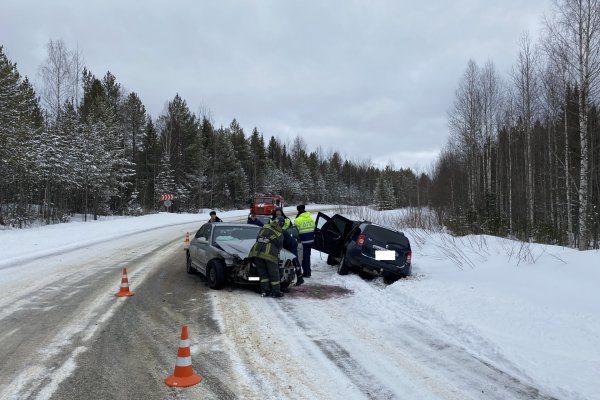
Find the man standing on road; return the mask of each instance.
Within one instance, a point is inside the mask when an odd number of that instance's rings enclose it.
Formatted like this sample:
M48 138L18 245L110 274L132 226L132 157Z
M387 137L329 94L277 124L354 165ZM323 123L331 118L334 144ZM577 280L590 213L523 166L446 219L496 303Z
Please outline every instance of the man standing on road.
M302 243L303 251L302 267L303 273L303 277L311 277L311 249L314 239L315 220L311 216L310 212L305 211L305 205L298 205L297 208L298 213L295 219L294 223L297 227L299 231L300 241Z
M214 211L214 210L210 212L210 218L208 222L222 222L222 220L217 216L216 211Z
M283 246L283 232L281 227L276 221L272 221L260 230L255 243L252 248L249 255L253 259L260 277L261 296L266 297L271 293L272 297L282 297L283 293L281 292L280 283L279 267L278 263L279 259L279 253Z

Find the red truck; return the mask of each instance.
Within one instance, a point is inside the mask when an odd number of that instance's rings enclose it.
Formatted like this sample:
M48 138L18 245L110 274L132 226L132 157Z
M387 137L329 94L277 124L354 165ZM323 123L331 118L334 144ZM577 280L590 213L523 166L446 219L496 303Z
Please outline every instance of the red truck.
M257 216L257 219L261 220L264 223L270 219L273 212L276 208L284 208L284 201L283 197L279 195L275 195L271 193L263 194L257 193L251 200L250 208L250 212L254 212Z

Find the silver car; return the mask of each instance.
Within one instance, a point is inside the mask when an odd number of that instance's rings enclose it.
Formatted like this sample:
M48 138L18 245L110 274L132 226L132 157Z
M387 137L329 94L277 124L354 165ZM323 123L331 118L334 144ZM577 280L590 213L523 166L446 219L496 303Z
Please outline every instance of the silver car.
M206 277L210 288L221 289L229 282L248 284L258 284L260 280L255 265L248 259L248 255L254 243L260 230L258 226L249 224L227 223L205 223L197 232L186 250L186 269L189 274L198 271ZM282 290L288 287L295 282L296 277L293 262L294 254L284 249L279 253L279 262Z

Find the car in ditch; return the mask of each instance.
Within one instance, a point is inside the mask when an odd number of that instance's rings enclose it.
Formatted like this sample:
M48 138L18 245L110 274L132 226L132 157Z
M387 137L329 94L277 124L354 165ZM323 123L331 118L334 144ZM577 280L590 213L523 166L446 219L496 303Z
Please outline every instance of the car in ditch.
M410 276L412 272L412 253L409 239L401 232L366 221L354 221L336 213L331 217L319 212L316 220L314 249L328 254L328 264L337 266L337 272L341 275L345 275L352 271L357 271L373 276L382 276L386 282L390 283L404 277Z
M186 249L186 271L191 274L197 271L204 275L207 279L208 286L214 289L221 289L228 283L254 284L258 285L260 281L256 267L247 256L256 240L260 227L250 224L228 223L213 223L209 222L200 227ZM296 276L293 264L294 254L282 248L279 257L279 263L282 289L286 289L295 282Z

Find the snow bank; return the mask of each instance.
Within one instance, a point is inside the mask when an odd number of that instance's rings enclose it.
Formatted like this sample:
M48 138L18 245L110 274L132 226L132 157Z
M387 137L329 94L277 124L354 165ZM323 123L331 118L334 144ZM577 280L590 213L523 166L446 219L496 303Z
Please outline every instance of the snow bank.
M577 250L555 246L531 244L485 235L474 235L458 238L445 234L413 229L403 229L413 247L413 277L387 286L378 281L371 283L385 289L373 292L373 302L387 305L388 309L411 310L414 317L419 318L471 353L506 371L513 373L561 398L588 399L600 399L600 262L600 252L596 250L581 252ZM395 219L404 211L388 211L380 213L371 210L371 216L377 219Z

